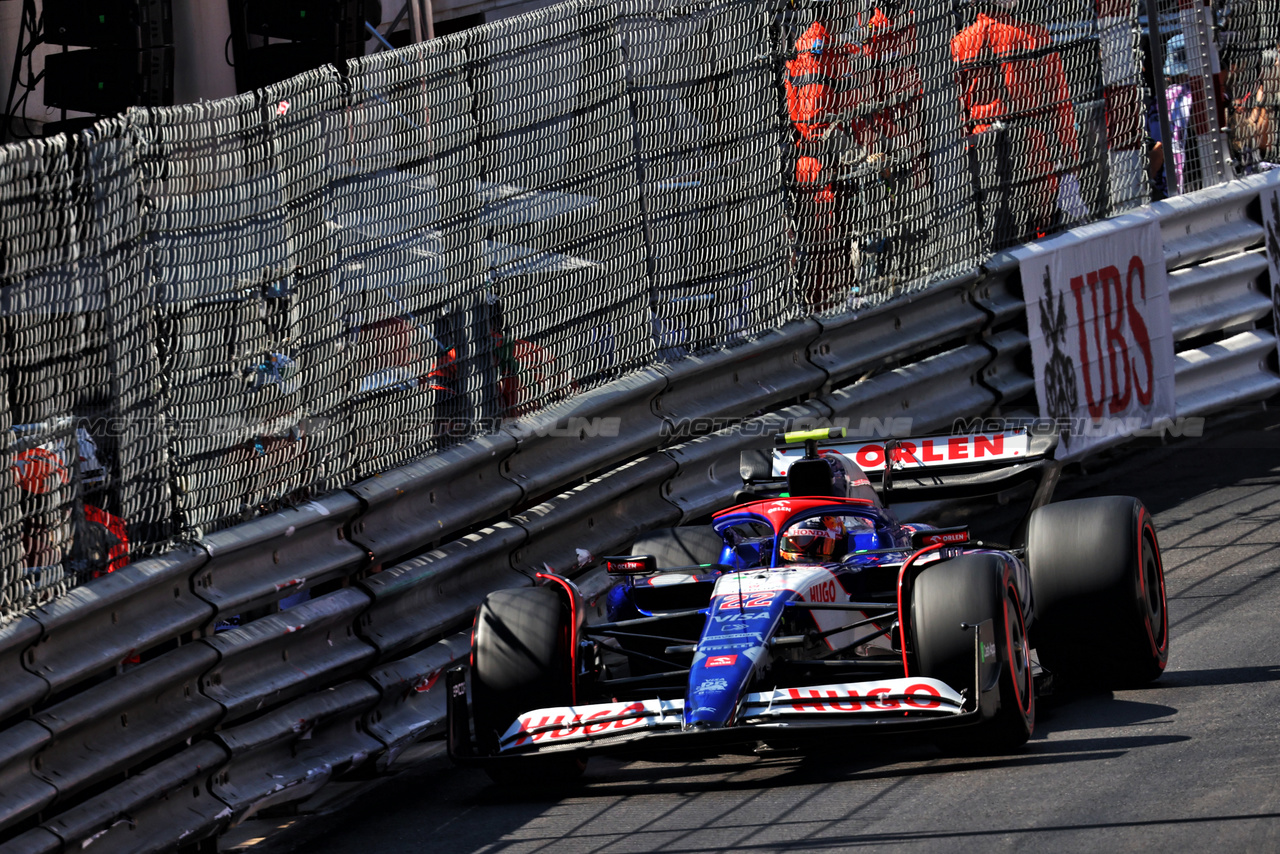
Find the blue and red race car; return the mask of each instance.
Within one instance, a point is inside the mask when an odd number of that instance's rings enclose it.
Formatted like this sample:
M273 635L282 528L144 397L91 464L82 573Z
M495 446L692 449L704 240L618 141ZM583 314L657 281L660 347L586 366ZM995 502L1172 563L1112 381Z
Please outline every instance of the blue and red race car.
M773 451L743 453L744 501L714 514L710 524L653 531L637 540L631 556L604 559L618 582L608 593L607 621L587 624L581 597L571 581L547 572L540 587L493 591L478 609L474 628L470 706L463 667L449 672L450 752L458 761L484 765L499 782L520 780L534 766L545 779L571 779L593 753L651 757L660 749L718 752L738 746L803 744L814 737L908 730L934 730L940 741L979 751L1006 752L1023 745L1035 725L1035 695L1053 673L1111 684L1136 684L1159 677L1167 660L1169 640L1162 566L1154 526L1143 504L1130 497L1107 497L1047 504L1058 473L1051 456L1058 437L1017 429L1000 433L861 443L841 441L837 430L785 435ZM1021 482L1040 484L1012 547L973 542L967 529L901 522L885 502L906 495L971 495L1005 490Z

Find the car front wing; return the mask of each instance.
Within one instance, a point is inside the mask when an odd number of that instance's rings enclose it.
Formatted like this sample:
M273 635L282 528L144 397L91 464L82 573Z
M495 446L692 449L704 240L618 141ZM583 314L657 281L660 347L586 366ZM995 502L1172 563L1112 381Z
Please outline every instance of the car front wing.
M999 663L985 652L994 648L992 620L968 627L974 631L975 666L973 683L958 690L934 678L912 677L774 689L745 694L732 725L722 728L684 728L684 700L652 699L601 703L532 710L520 715L500 738L497 756L478 756L471 735L464 665L447 671L449 755L462 764L509 761L532 755L555 753L626 753L625 747L642 740L644 750L690 748L776 739L816 737L837 729L872 728L879 732L961 727L993 716L998 706Z

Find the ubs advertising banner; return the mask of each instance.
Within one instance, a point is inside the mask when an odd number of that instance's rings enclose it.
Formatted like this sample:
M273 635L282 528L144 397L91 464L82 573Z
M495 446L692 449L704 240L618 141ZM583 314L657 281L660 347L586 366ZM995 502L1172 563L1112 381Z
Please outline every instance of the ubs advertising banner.
M1057 459L1075 459L1095 449L1175 418L1174 354L1167 280L1159 222L1151 218L1123 228L1100 227L1097 234L1073 234L1018 250L1041 417L1055 420L1064 432Z

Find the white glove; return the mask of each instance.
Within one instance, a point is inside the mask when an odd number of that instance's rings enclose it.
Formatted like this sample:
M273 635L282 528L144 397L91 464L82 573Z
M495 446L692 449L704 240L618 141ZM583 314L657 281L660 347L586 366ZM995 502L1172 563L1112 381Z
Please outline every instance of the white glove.
M1088 210L1082 198L1079 178L1073 174L1066 174L1059 177L1058 207L1065 214L1067 219L1073 221L1087 218Z

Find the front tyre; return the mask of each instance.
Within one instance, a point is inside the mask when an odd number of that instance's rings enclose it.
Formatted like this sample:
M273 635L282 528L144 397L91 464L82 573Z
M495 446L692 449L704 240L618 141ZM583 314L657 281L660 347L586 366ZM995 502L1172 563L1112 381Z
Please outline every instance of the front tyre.
M1016 750L1027 741L1034 727L1035 711L1034 684L1030 663L1030 651L1020 600L1009 568L1004 560L993 554L968 554L927 567L914 581L910 628L920 675L938 679L959 691L973 685L976 666L974 626L986 620L992 620L999 663L999 704L995 716L945 742L944 746L972 752L1008 753Z
M1043 666L1087 686L1122 687L1144 684L1160 677L1168 661L1169 628L1162 562L1152 518L1140 500L1125 496L1110 496L1062 502L1037 509L1028 524L1027 557L1033 585L1036 614L1033 640Z
M503 589L489 593L478 609L473 631L472 706L479 749L483 755L496 755L499 738L522 713L541 708L569 706L573 700L573 677L569 645L571 641L568 610L555 590L548 587ZM586 762L571 756L532 757L509 765L486 766L489 776L500 785L519 785L534 780L544 784L566 784L581 775Z

